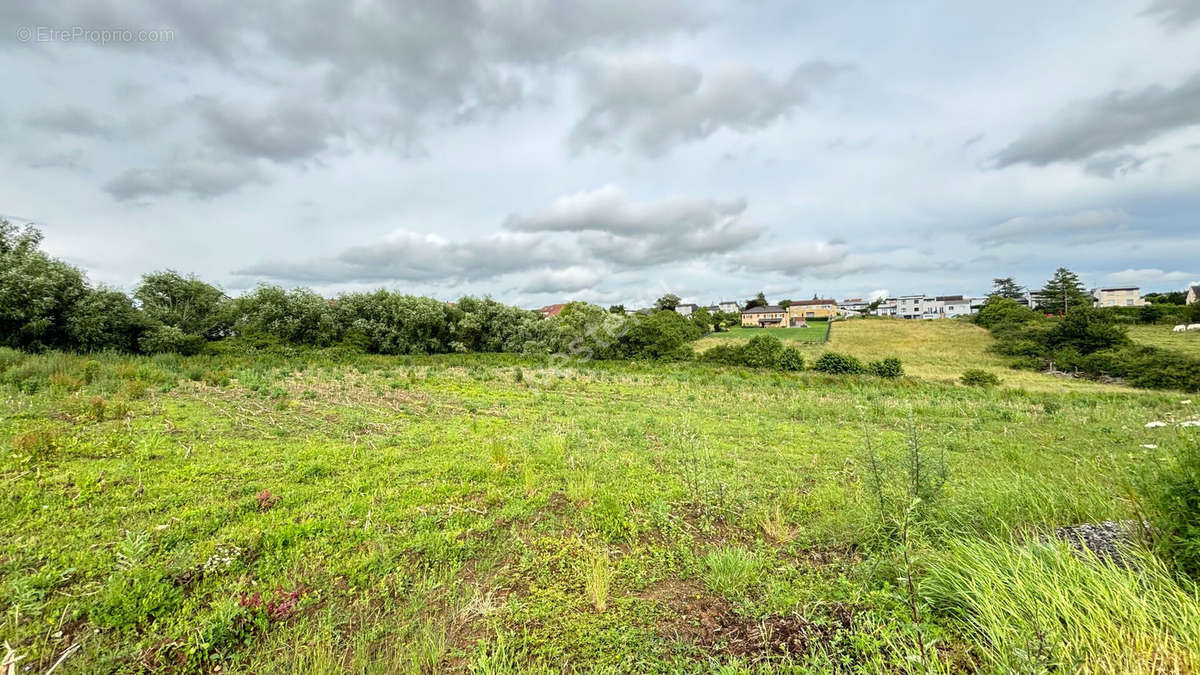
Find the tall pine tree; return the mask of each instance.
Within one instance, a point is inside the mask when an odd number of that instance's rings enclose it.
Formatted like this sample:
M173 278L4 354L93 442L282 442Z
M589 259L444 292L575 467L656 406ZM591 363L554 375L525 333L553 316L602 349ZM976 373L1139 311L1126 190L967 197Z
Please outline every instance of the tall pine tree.
M1076 274L1065 268L1058 268L1051 279L1047 281L1041 291L1037 302L1039 310L1049 314L1064 314L1073 310L1093 306L1093 300L1084 290L1083 285Z

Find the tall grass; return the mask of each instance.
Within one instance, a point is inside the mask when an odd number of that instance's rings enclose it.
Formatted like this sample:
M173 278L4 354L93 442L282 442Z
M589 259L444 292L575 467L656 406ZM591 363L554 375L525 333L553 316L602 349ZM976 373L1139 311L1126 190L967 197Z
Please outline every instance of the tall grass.
M1060 669L1089 673L1184 673L1200 666L1200 597L1194 584L1178 580L1157 557L1137 550L1127 553L1128 568L1102 561L1089 553L1077 554L1061 543L1022 544L971 539L950 541L943 554L931 561L919 589L935 609L958 620L977 638L982 657L999 672L1043 672Z

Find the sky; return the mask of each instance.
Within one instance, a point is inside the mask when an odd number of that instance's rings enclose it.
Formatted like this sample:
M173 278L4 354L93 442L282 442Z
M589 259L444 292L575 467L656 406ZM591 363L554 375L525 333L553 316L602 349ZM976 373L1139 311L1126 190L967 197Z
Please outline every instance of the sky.
M285 3L8 0L0 6L0 66L7 94L0 99L0 216L43 229L45 250L85 269L94 282L131 290L143 273L167 268L198 275L236 295L263 283L310 287L327 295L381 287L445 299L481 294L528 308L571 300L640 307L669 292L701 304L765 294L771 299L987 292L996 276L1037 288L1061 265L1074 270L1088 286L1139 285L1144 291L1181 289L1200 279L1200 0L975 3L650 0L622 4L601 0L301 0Z

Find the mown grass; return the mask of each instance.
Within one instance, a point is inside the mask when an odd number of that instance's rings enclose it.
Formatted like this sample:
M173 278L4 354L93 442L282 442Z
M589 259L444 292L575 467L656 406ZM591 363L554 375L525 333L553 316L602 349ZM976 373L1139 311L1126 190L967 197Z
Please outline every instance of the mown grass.
M1178 352L1200 358L1200 330L1196 330L1176 333L1171 325L1134 325L1129 327L1129 336L1138 343Z
M954 541L1136 515L1124 499L1126 472L1167 452L1195 429L1144 427L1150 419L1184 419L1200 409L1170 393L969 388L932 380L774 373L707 365L594 362L558 367L510 356L354 357L339 353L210 357L30 356L0 349L0 478L4 544L0 554L0 635L40 671L67 653L64 667L88 671L136 670L281 672L345 670L360 672L593 670L694 672L719 667L914 671L918 648L894 541L881 523L862 451L867 436L884 471L898 477L913 436L948 465L946 485L911 540L919 559L930 560ZM947 610L925 614L918 634L935 646L929 668L972 670L993 658L985 639L946 602Z
M820 343L824 341L828 324L824 321L812 321L805 327L759 328L735 326L721 332L708 334L705 339L704 345L714 344L712 341L737 340L748 340L755 335L762 334L769 334L785 342L806 343Z

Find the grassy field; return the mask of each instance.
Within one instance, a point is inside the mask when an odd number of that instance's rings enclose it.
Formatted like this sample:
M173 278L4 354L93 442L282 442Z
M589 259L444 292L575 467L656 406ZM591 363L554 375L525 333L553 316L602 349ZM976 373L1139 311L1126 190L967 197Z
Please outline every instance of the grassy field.
M1134 391L1125 387L1008 368L1004 358L986 351L993 339L986 330L967 322L949 319L921 321L893 319L858 319L835 323L830 333L830 342L826 344L795 342L810 362L826 351L835 351L849 354L866 361L894 356L903 360L905 372L925 379L953 382L968 368L977 368L997 374L1004 384L1036 391ZM726 338L716 338L714 334L697 341L694 347L701 352ZM733 333L733 340L741 336Z
M1020 552L1023 534L1076 523L1135 517L1126 481L1130 471L1196 439L1195 428L1145 426L1145 422L1194 418L1200 407L1173 394L1077 386L970 388L943 382L967 366L998 367L977 349L987 335L959 322L860 322L834 326L835 348L867 356L900 354L913 376L897 380L763 372L698 364L583 363L564 368L502 356L350 357L334 352L293 356L215 357L26 356L0 349L0 473L4 543L0 553L0 636L38 673L63 659L59 672L165 671L224 672L691 672L789 669L794 672L929 672L1066 670L1184 672L1200 657L1200 600L1166 577L1129 578L1055 549L1029 560ZM1056 589L1081 602L1055 604ZM914 454L926 473L913 481Z
M767 334L772 335L785 342L802 343L820 343L824 341L828 323L820 321L810 322L807 327L759 328L733 327L725 331L710 334L706 340L747 340L757 334Z
M1137 342L1187 354L1196 357L1200 357L1200 330L1177 333L1173 331L1171 325L1135 325L1129 327L1129 336Z

